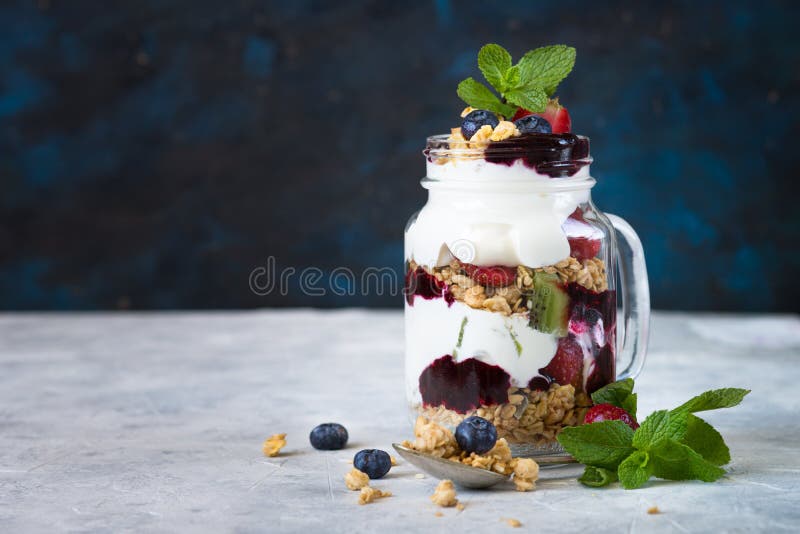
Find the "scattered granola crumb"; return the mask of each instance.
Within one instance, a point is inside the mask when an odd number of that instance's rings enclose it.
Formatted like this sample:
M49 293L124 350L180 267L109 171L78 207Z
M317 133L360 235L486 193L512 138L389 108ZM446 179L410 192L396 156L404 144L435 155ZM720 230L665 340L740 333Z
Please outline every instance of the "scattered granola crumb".
M534 460L527 458L518 458L514 470L514 476L513 480L517 491L529 491L535 488L535 483L538 478L539 470L539 466Z
M456 504L456 508L460 511L462 511L465 509L465 505L463 503L459 502Z
M280 434L276 434L271 436L264 441L262 449L265 456L273 457L278 455L280 451L286 444L286 433L282 433Z
M411 448L440 457L448 457L458 452L458 445L451 431L433 422L429 421L423 417L418 417L416 421L414 431L416 439Z
M653 506L649 508L648 507L647 513L651 515L658 514L662 513L658 507L659 506Z
M394 456L390 455L390 460L391 466L397 466L398 464L396 459Z
M415 478L418 479L422 479L426 478L424 474L420 473L416 473L418 474L415 474Z
M522 526L521 522L517 520L512 518L507 518L506 521L508 525L514 528L518 528Z
M344 476L345 483L348 489L356 491L361 489L369 485L369 479L368 475L355 468L354 468Z
M364 486L361 490L359 497L359 504L362 505L370 503L380 498L388 497L392 496L391 492L385 492L375 488L368 486Z
M444 514L440 511L437 511L434 515L437 517L443 517Z
M433 503L443 507L451 507L457 505L458 501L456 497L456 492L452 481L445 479L440 481L435 489L434 493L430 498Z

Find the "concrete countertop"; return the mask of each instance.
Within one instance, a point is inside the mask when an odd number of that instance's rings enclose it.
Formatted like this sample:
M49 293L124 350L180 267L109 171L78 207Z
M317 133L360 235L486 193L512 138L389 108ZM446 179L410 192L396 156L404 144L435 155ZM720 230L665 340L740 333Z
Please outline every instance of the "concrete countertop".
M357 493L348 491L342 481L354 453L363 447L390 449L390 443L412 435L403 395L402 314L395 311L273 311L204 313L0 314L0 523L3 531L292 531L333 532L413 531L478 532L512 530L503 519L516 518L526 528L546 532L627 531L650 532L766 531L796 532L800 527L800 372L800 319L795 316L754 316L657 313L653 317L650 355L637 385L641 417L656 409L673 407L709 388L736 386L754 390L739 407L702 415L721 431L733 453L728 475L716 483L651 481L641 490L625 491L619 486L593 490L577 484L578 466L545 470L535 492L517 493L512 484L487 491L458 490L465 510L439 509L428 500L437 480L414 478L418 470L404 462L372 485L395 495L366 506L357 505ZM309 447L308 433L317 423L339 421L350 430L350 445L343 451L319 452ZM260 444L269 434L287 432L288 445L277 458L262 457ZM658 506L661 514L647 515L650 506Z

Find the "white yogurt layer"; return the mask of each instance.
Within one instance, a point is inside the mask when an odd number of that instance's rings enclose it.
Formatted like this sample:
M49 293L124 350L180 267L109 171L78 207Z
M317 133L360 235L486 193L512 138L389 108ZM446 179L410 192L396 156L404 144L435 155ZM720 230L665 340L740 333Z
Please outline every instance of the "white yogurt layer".
M425 266L444 266L455 257L463 262L486 266L495 265L540 267L554 264L569 256L570 248L562 224L580 203L588 201L590 181L588 166L583 168L574 177L554 179L538 174L518 160L511 166L478 160L452 160L442 166L428 162L429 200L406 230L406 256ZM558 190L555 186L566 183L585 183L586 187L575 190Z
M526 387L531 378L538 376L538 370L546 366L554 356L557 348L557 338L550 334L545 334L529 327L527 316L505 316L498 313L474 309L458 301L449 306L443 298L428 300L415 296L413 306L405 305L405 328L406 346L405 369L407 396L411 402L419 403L422 399L419 389L419 375L435 360L446 355L452 355L457 363L473 357L488 364L497 365L510 375L512 387ZM460 347L458 342L463 322L464 326Z

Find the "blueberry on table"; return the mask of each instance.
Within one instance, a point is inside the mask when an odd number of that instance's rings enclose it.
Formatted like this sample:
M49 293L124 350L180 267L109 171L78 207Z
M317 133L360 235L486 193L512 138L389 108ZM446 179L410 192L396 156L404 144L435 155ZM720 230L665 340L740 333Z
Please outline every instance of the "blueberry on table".
M494 129L499 123L498 117L492 112L485 110L474 110L465 116L462 123L461 129L463 137L468 140L484 125L489 125Z
M489 421L483 418L476 416L470 416L463 420L457 427L455 433L455 438L460 448L467 453L472 453L483 454L489 451L495 446L497 439L497 431L495 426Z
M353 463L354 467L360 471L368 475L370 479L378 479L387 474L391 467L391 459L388 453L384 451L376 449L365 449L360 451L355 455Z
M528 115L513 122L521 134L530 133L544 133L548 134L552 133L552 128L550 123L542 117L535 115Z
M335 423L325 423L319 425L312 430L309 436L311 444L315 449L322 450L338 450L343 448L346 444L348 440L348 432L341 424Z

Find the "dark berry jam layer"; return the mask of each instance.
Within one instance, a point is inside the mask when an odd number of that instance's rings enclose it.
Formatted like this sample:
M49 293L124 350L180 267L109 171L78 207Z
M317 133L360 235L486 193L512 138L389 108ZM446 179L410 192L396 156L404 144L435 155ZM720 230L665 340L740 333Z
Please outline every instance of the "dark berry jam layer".
M465 413L482 405L490 405L508 402L508 390L510 386L510 376L499 366L487 364L472 357L461 362L456 362L451 355L445 355L431 363L421 374L419 380L420 392L425 406L442 406L460 413Z
M584 166L589 164L589 138L566 133L562 134L551 134L529 133L502 141L490 142L484 153L486 161L499 164L510 165L519 158L527 166L542 174L552 177L559 177L572 176Z
M575 340L592 355L593 362L589 367L585 383L585 390L589 394L615 380L616 306L616 291L610 290L597 293L575 283L567 284L567 291L570 297L571 307L568 329L570 338Z
M405 277L405 291L406 301L413 307L414 299L417 295L427 300L443 297L449 306L453 303L454 297L446 283L438 281L433 275L428 274L422 267L417 267L416 270L408 270Z

